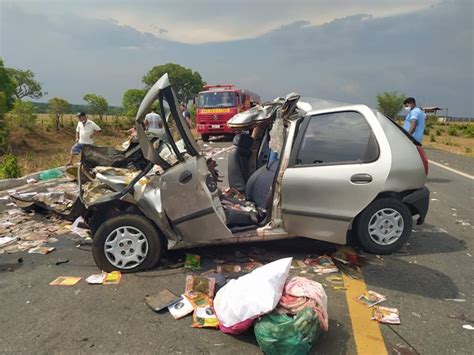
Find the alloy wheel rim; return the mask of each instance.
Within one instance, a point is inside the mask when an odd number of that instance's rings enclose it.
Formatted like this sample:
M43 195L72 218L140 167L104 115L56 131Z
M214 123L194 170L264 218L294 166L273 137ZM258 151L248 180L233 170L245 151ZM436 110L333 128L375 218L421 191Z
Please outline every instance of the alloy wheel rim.
M384 246L390 245L396 242L402 235L404 228L404 221L402 215L397 210L390 208L383 208L374 213L369 220L368 228L369 236L374 243Z
M147 239L143 232L136 228L131 226L123 226L113 230L107 237L104 244L104 252L107 259L113 266L122 269L131 269L142 264L148 254L149 247Z

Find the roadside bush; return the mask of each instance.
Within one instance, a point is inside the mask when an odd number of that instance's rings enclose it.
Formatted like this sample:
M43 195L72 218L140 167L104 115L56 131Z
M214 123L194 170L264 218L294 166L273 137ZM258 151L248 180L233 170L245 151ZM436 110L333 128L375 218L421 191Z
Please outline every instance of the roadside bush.
M453 136L459 136L459 132L456 126L450 126L448 130L448 135Z
M436 139L434 134L431 134L430 138L430 142L436 142Z
M470 147L466 147L465 150L466 153L471 154L472 153L472 149Z
M424 135L429 136L431 131L430 130L428 127L425 127L424 131Z
M18 100L16 100L14 104L13 108L9 115L12 123L19 127L29 131L33 130L36 122L37 117L36 112L34 105L30 102Z
M441 129L437 129L435 133L436 133L436 136L441 136L442 132L442 130Z
M7 155L6 155L3 161L0 165L0 178L2 179L17 178L21 176L21 169L18 163L17 158L16 156L9 154Z
M426 127L429 128L433 128L433 126L437 123L438 119L437 117L433 115L428 115L426 121Z
M468 138L474 138L474 124L469 124L463 132L464 136Z

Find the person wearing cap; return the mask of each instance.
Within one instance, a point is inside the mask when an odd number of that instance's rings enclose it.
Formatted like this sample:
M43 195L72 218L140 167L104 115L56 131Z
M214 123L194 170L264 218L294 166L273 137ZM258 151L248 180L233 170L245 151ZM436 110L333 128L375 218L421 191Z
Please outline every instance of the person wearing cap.
M76 128L76 140L74 144L71 149L71 156L68 165L72 165L74 156L80 154L85 144L92 145L94 144L93 138L101 131L101 128L94 122L88 119L84 112L80 112L76 115L79 121Z

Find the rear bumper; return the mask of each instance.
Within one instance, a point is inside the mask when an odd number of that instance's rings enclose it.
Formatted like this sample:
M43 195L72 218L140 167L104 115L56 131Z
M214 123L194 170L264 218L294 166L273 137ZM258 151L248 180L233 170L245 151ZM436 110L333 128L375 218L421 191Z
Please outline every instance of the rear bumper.
M422 188L414 191L408 195L403 198L402 202L408 205L413 214L417 214L420 216L417 222L418 225L423 224L428 211L429 205L429 190L426 186Z

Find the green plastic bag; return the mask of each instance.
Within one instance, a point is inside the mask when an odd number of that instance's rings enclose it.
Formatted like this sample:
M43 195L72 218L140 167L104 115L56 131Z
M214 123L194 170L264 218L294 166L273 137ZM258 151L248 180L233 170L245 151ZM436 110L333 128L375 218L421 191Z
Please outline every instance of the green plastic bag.
M43 171L39 176L40 180L49 180L59 178L63 176L63 172L59 169L49 169L51 170Z
M274 355L278 354L293 355L307 354L318 337L321 331L317 314L310 308L306 308L294 316L290 316L273 312L264 316L255 323L254 329L257 341L261 349L265 355Z

